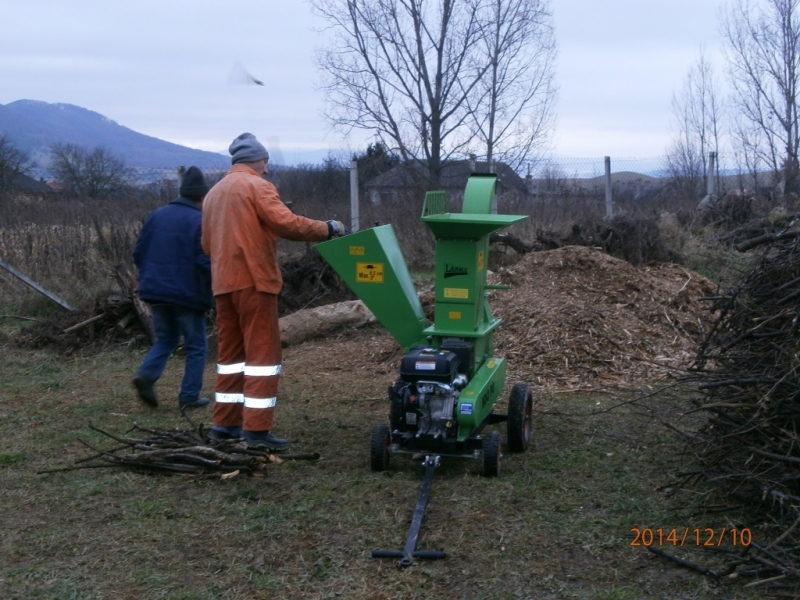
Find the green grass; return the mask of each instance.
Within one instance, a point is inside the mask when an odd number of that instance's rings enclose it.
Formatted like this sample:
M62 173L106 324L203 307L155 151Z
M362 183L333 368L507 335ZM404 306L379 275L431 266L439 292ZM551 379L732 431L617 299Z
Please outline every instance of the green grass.
M371 424L387 420L388 406L382 399L393 374L384 374L365 356L365 369L354 368L360 357L349 357L340 371L319 360L313 372L298 372L302 353L316 349L286 349L276 431L291 438L293 451L321 453L320 461L293 461L273 466L265 479L238 477L223 482L104 469L37 474L41 470L65 467L90 454L80 440L109 448L113 443L88 428L89 423L120 434L133 425L167 428L187 428L172 401L181 379L182 360L174 357L158 385L163 407L152 411L135 400L128 380L144 355L144 348L110 350L66 359L43 351L9 350L0 369L0 521L0 598L344 599L528 599L749 598L740 588L717 589L710 580L630 545L632 527L683 526L661 488L683 467L680 444L637 402L604 414L589 415L601 400L604 406L623 397L580 395L545 395L538 398L534 447L522 455L506 454L499 479L482 478L477 461L446 459L436 476L417 548L447 551L446 560L418 562L407 570L369 556L373 548L402 549L422 479L420 463L394 456L389 472L370 472L368 448ZM314 342L336 358L338 341ZM209 408L191 414L198 423L209 424ZM205 390L213 388L213 367L208 365ZM356 333L356 344L376 332ZM699 517L704 527L718 524Z

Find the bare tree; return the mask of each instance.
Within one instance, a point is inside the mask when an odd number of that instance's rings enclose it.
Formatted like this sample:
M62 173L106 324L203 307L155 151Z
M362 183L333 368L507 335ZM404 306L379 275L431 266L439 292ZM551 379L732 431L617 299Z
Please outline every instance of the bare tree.
M800 80L800 15L798 11L799 0L735 0L723 16L723 33L726 41L731 79L734 87L734 104L743 119L753 127L742 126L738 130L749 132L750 136L746 141L754 152L756 161L765 163L777 175L780 192L787 193L800 191L798 152L800 142L797 103ZM755 130L759 132L757 136L752 135Z
M0 191L8 191L16 179L20 176L28 173L33 168L34 164L27 153L18 148L6 134L0 135Z
M698 61L689 70L680 93L673 96L672 109L677 129L676 137L667 154L667 164L671 177L677 182L679 187L691 199L706 189L708 177L718 177L718 167L715 173L709 173L707 157L711 151L719 155L720 135L722 113L712 66L701 49Z
M124 188L127 183L129 173L122 158L116 156L109 150L103 146L97 146L91 151L74 144L67 144L57 143L50 147L51 157L51 169L59 182L73 195L94 198L113 194Z
M556 44L551 14L546 0L490 0L480 12L482 27L480 39L475 54L479 69L488 63L488 69L476 88L477 94L468 96L470 122L474 132L484 148L487 162L491 165L496 159L505 162L515 169L538 156L549 141L554 122L554 107L557 91L554 79L555 73Z
M311 0L315 10L331 24L336 39L316 57L325 77L324 85L329 103L329 118L335 127L348 134L352 129L373 130L385 147L398 152L404 161L421 160L426 168L428 188L438 188L444 163L455 156L463 156L471 143L473 133L481 131L489 152L514 138L524 109L518 109L509 95L520 93L520 87L507 78L527 64L524 57L528 51L524 43L536 31L526 5L543 6L544 0L499 0L491 4L486 0ZM492 106L493 97L496 111L492 124L478 116L478 111ZM515 13L529 19L518 26L512 21ZM506 21L492 25L492 15L503 15ZM532 73L525 73L532 83L536 78ZM550 75L539 78L552 83Z
M734 136L738 143L734 147L734 155L738 170L738 186L741 191L751 188L756 197L760 196L762 180L765 169L765 164L761 156L759 149L763 147L763 131L753 123L738 115L734 122Z

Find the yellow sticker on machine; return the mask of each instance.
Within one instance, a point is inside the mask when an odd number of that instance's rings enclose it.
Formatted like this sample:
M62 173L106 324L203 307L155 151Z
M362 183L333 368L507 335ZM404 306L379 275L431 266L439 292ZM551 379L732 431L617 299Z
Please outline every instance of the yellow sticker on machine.
M450 320L461 320L463 314L459 311L450 311L448 316Z
M356 281L362 283L384 283L384 263L360 263L356 263Z
M349 254L355 256L363 256L365 253L365 247L363 246L349 246Z
M469 290L464 288L444 288L444 298L461 299L469 299Z

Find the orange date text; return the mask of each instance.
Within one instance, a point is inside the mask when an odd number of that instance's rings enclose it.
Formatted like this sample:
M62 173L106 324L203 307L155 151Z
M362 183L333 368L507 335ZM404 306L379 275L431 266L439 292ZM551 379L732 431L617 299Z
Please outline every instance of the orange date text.
M721 547L726 540L732 546L750 547L752 541L752 531L748 528L688 528L641 528L635 527L630 529L634 539L630 542L631 546L669 546L681 547L688 546Z

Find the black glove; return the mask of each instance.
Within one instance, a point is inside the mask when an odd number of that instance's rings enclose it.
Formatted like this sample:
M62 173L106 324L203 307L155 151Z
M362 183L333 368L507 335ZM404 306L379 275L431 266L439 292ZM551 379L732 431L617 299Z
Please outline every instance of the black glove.
M339 237L348 233L350 233L349 228L345 228L342 222L334 220L327 220L326 223L328 227L328 239Z

